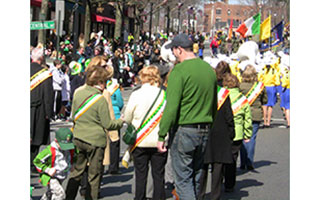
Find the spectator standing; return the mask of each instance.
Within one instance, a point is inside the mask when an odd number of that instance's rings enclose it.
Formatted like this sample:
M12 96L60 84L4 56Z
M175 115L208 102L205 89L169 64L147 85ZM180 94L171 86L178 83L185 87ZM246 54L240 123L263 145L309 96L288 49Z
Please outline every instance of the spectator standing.
M178 34L165 48L173 48L173 53L177 58L180 63L174 67L169 76L167 88L167 102L160 125L158 144L158 152L166 152L167 150L164 144L164 139L168 132L175 125L179 126L175 134L171 147L172 164L176 188L179 198L184 199L196 199L199 190L200 182L200 177L204 159L204 152L210 128L217 110L217 83L216 76L210 65L199 58L196 58L192 50L192 41L188 39L188 35L184 34Z
M57 119L61 120L59 114L62 104L61 89L62 91L62 84L64 80L64 74L61 70L62 65L60 61L59 60L55 60L54 62L54 66L52 70L53 85L54 93L54 120L58 120Z
M262 120L262 105L267 104L267 94L263 83L257 81L257 73L255 69L252 65L248 65L245 69L242 74L242 81L240 85L240 92L246 95L249 101L250 108L252 116L252 136L249 142L245 143L244 141L240 151L240 168L243 169L254 170L254 156L256 143L256 139L259 128L260 123Z
M31 154L31 164L37 154L38 154L40 145L45 145L49 144L50 123L50 119L53 115L53 101L54 97L53 95L52 76L48 69L41 66L44 62L43 48L35 48L32 50L31 57L32 60L30 68L30 104L31 108L30 113L30 132Z
M135 183L136 187L135 192L135 200L142 200L146 199L146 189L149 166L149 163L151 163L153 182L153 186L154 186L152 199L165 199L164 180L165 166L167 158L167 152L158 152L157 147L159 124L163 110L166 104L165 95L165 91L160 88L161 80L158 68L155 66L150 66L142 69L138 74L142 84L141 88L133 92L130 97L124 113L125 117L125 121L132 124L138 131L135 144L129 148L132 153L135 171ZM130 161L126 159L129 154L127 150L123 160ZM143 116L147 116L145 120Z
M232 152L233 160L232 164L225 164L225 182L224 184L225 188L225 192L233 192L236 181L236 165L239 152L243 141L246 143L249 142L252 135L252 120L250 107L247 99L239 90L239 81L235 75L231 74L226 74L223 80L223 86L227 88L230 92L230 96L233 113L234 117L235 131L235 136L233 140L232 147Z
M216 70L218 85L218 111L212 128L211 128L206 147L204 161L205 164L201 176L201 182L199 195L198 199L200 200L204 199L207 186L207 178L209 171L208 171L210 163L211 167L211 183L210 200L220 200L221 194L221 189L223 178L223 168L225 164L229 164L233 163L232 150L232 143L235 136L233 113L232 111L230 98L229 95L229 90L222 87L223 77L227 74L231 73L229 66L226 62L222 61L217 64Z
M88 182L90 190L87 190L85 198L88 199L98 199L99 183L101 179L102 167L102 161L107 141L107 135L105 130L113 130L120 129L123 123L122 119L114 120L110 120L110 116L107 102L102 93L106 85L106 82L108 78L108 73L105 68L99 66L95 66L87 70L86 84L83 89L79 90L75 93L72 105L72 118L74 122L74 143L76 148L79 152L75 166L75 170L71 172L66 191L66 200L75 199L82 176L88 164ZM89 109L84 109L80 106L85 102L89 107Z

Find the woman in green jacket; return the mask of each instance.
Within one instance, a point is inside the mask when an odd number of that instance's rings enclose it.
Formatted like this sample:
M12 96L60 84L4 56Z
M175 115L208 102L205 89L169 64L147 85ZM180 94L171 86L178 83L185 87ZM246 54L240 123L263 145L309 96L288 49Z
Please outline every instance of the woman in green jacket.
M239 81L235 75L231 74L226 74L223 80L223 86L229 90L229 96L231 100L231 104L234 117L235 129L235 135L232 146L233 162L232 164L225 164L225 192L233 192L236 180L236 164L238 155L243 141L246 143L249 142L252 135L252 120L250 108L247 98L240 92L239 87Z

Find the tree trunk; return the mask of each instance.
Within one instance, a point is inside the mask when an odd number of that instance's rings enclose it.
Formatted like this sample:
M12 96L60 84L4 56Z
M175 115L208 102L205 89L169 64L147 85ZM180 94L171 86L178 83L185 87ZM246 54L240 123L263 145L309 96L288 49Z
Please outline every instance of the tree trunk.
M134 34L134 38L137 43L139 41L140 33L141 22L140 13L141 13L139 9L137 8L135 8L135 23Z
M48 6L48 0L42 0L40 14L40 18L39 16L40 21L45 21L47 16ZM44 46L45 46L46 40L46 34L45 36L46 30L39 30L38 37L38 44L40 43Z
M91 28L91 18L90 5L88 0L86 2L85 10L86 8L85 13L85 19L84 36L84 47L86 47L89 40Z
M114 37L116 38L120 38L121 36L122 20L122 14L121 12L122 8L122 4L116 3L115 5L116 11L115 18L116 16L115 28Z

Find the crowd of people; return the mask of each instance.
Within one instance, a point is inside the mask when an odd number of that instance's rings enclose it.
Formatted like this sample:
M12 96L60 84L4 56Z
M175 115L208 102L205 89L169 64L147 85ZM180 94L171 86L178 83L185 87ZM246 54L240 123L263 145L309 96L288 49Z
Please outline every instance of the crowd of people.
M41 199L75 199L79 188L84 199L99 199L100 187L105 164L110 166L108 171L111 175L121 173L119 169L120 162L125 168L133 160L135 182L134 187L135 199L165 199L165 188L173 188L173 194L180 199L204 199L209 165L213 168L210 199L220 199L223 180L225 192L233 192L236 182L236 165L239 152L241 163L240 168L244 170L254 170L254 152L258 130L263 120L263 128L270 127L272 109L279 98L288 127L290 127L290 78L289 55L279 51L278 56L270 52L255 55L254 63L248 54L246 61L238 52L242 43L236 35L231 39L223 38L224 34L219 32L213 37L210 45L212 56L204 57L204 42L206 37L199 33L162 35L157 33L150 40L144 33L139 40L134 40L131 33L123 43L117 38L111 40L103 37L103 32L93 33L85 46L83 36L79 36L79 48L74 53L70 36L66 36L59 45L59 49L55 49L52 40L47 44L45 50L42 45L31 48L31 137L31 171L37 170L40 174L42 185L49 188ZM136 139L134 144L129 144L127 150L120 161L120 129L125 123L135 127ZM49 143L50 121L69 120L74 123L72 129L62 128L57 131L55 140ZM125 110L121 93L125 87L134 87ZM60 186L68 175L69 179L65 190ZM50 57L54 60L52 64L46 64L45 57ZM149 163L153 182L148 182ZM50 145L44 150L39 152L40 145Z

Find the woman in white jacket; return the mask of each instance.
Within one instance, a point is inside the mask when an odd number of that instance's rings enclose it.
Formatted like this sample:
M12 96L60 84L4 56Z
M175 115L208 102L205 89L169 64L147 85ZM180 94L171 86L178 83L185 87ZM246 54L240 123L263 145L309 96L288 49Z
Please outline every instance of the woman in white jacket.
M132 124L137 130L137 138L135 143L131 148L135 171L135 183L136 187L135 192L135 200L141 200L146 198L146 186L148 173L149 163L151 163L153 183L154 187L152 200L165 199L164 178L165 166L167 158L167 153L160 153L157 151L157 147L159 124L166 101L165 100L165 91L160 89L161 80L158 68L155 66L149 66L142 69L139 73L139 78L142 84L142 86L131 94L124 114L125 116L125 121ZM149 109L152 105L151 109L143 123L142 122Z

